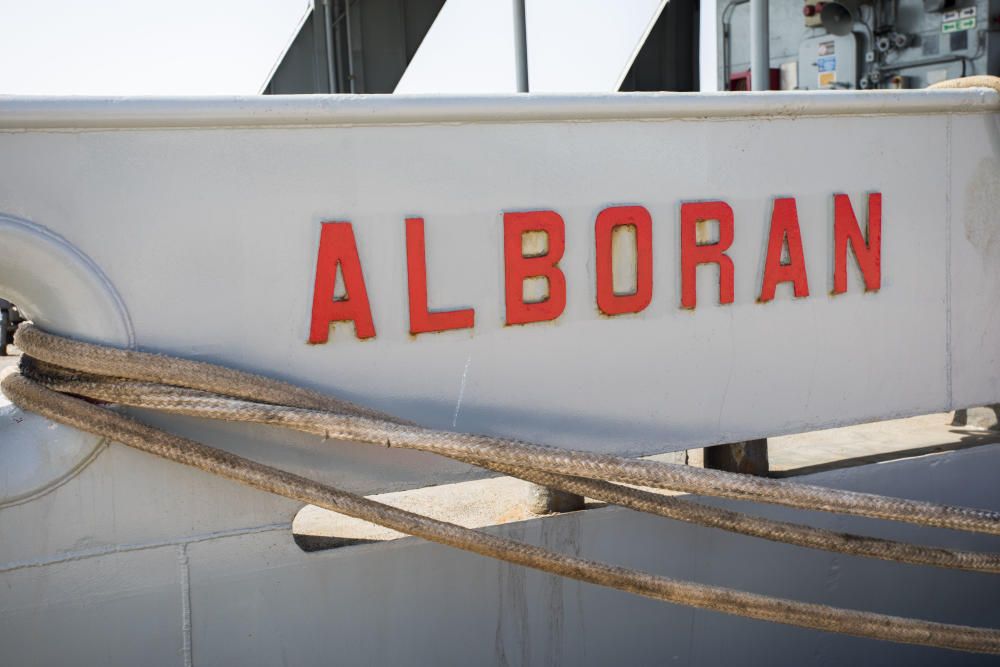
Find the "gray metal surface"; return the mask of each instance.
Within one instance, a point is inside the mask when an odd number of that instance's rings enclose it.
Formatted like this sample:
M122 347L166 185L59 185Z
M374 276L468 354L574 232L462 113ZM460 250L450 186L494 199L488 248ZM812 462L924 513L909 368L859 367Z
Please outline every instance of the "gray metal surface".
M770 89L770 58L769 51L770 47L769 26L769 0L750 0L749 4L750 18L749 22L750 36L750 62L752 91L765 91Z

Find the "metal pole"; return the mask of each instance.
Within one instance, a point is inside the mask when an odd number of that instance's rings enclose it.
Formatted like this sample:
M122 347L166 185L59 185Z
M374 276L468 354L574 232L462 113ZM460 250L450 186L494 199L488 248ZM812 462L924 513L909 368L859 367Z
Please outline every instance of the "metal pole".
M340 9L340 0L330 0L332 8L332 14L336 16L331 27L333 43L333 51L335 55L335 71L336 89L338 93L344 92L347 88L345 81L345 75L344 68L339 64L343 61L344 53L344 49L342 45L341 26L343 15Z
M517 92L529 92L526 26L525 0L513 0L514 36L514 48Z
M323 5L325 24L324 31L327 62L328 92L332 93L339 92L336 83L335 69L333 51L333 43L332 32L333 28L331 10L330 4L332 0L323 0Z
M753 91L764 91L769 89L770 80L769 47L768 0L750 0L750 36L751 66L751 86Z
M351 39L352 29L351 16L350 12L351 0L345 0L345 8L344 17L346 25L346 36L347 56L348 72L349 90L352 94L356 92L355 77L353 58L352 37Z

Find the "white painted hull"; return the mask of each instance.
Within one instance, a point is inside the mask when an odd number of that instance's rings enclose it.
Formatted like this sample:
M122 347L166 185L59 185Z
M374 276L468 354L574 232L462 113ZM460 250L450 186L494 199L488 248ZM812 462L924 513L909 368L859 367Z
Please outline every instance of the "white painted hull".
M1000 243L998 239L997 95L980 90L929 93L615 96L465 99L0 100L0 242L12 258L0 265L0 289L45 328L78 337L247 367L327 390L432 426L520 437L557 445L638 455L1000 401ZM0 662L13 665L532 664L874 664L989 664L988 658L847 638L693 611L534 573L414 540L304 554L292 540L290 523L299 505L135 452L7 407L0 421ZM805 600L980 626L1000 627L1000 582L991 576L882 563L761 542L611 508L495 528L534 543L665 574ZM252 458L367 494L475 477L476 471L435 457L260 429L141 414L144 419ZM502 213L546 208L566 221L567 304L555 322L505 327ZM817 476L816 483L976 507L1000 509L996 446ZM626 204L647 207L654 222L653 296L647 308L633 315L606 318L595 308L594 222L601 209ZM307 346L321 222L353 222L378 335L358 341L351 324L335 323L328 343ZM682 201L728 201L736 217L734 303L721 306L715 274L700 273L696 310L680 308L678 213ZM866 294L852 265L848 292L833 297L832 195L846 192L861 218L867 193L880 192L883 204L882 284ZM771 207L783 195L796 197L812 293L797 300L783 285L772 303L757 303ZM411 336L403 221L410 215L426 219L428 288L437 307L476 309L474 328ZM996 539L816 515L816 525L966 549L997 550Z

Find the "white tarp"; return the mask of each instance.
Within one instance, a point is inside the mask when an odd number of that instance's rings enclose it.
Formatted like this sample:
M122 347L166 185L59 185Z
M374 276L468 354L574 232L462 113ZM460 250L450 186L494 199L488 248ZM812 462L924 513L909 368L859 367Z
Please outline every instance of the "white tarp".
M57 0L53 2L33 2L22 0L0 0L0 94L87 95L142 95L259 94L313 6L309 0L175 0L163 3L137 2L133 0Z
M618 90L639 49L665 5L667 0L526 0L526 14L530 91L535 92L610 92ZM447 0L396 89L396 93L503 93L516 91L513 43L513 0Z

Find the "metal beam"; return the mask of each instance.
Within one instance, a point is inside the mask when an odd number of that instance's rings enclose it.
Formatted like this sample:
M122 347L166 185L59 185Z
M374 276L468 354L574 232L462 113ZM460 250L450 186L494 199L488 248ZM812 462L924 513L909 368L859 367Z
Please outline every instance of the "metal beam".
M527 48L526 25L525 0L513 0L514 36L514 49L517 92L529 92L528 63Z
M751 61L751 86L753 91L764 91L769 89L770 79L769 50L768 0L750 0L750 39Z
M345 0L344 16L347 53L348 79L348 88L350 93L354 94L356 91L356 85L352 36L351 8L352 0Z
M331 8L330 4L332 0L322 0L324 27L323 32L325 44L327 77L328 81L328 92L332 93L339 92L336 79L336 70L334 56L332 31L333 25ZM314 17L318 20L319 16Z

